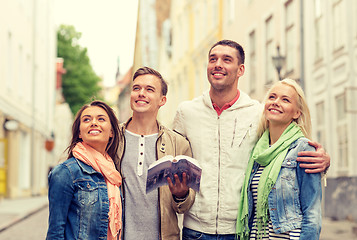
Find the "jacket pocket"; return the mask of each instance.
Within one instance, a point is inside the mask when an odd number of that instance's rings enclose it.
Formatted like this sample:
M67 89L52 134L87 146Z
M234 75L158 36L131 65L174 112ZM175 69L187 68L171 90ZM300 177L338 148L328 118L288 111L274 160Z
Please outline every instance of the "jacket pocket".
M83 205L91 205L97 202L98 200L98 198L99 192L97 183L96 183L92 181L80 181L82 182L78 182L78 201Z
M278 203L281 207L279 208L284 211L278 214L287 218L285 220L294 219L300 215L301 211L300 212L299 190L296 179L296 168L297 164L296 161L291 161L287 158L283 163L281 168L280 175L278 178L279 183L278 184L279 187L276 190L280 196L280 199L278 199Z

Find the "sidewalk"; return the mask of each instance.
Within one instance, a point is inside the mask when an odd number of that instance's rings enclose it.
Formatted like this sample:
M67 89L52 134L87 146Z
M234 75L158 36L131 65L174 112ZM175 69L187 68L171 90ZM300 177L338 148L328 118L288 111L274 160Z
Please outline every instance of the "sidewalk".
M0 232L13 225L25 218L48 206L48 201L47 196L38 196L40 197L35 197L16 199L0 199ZM320 240L334 240L338 239L349 240L357 240L357 222L344 220L345 221L334 221L327 218L323 218L322 227L322 231L320 236Z
M48 206L48 201L47 196L29 197L30 198L11 199L0 199L0 232L13 225L43 208Z
M320 240L343 240L357 240L357 222L353 221L343 220L338 221L334 221L328 218L323 218L322 223L322 230L320 236Z

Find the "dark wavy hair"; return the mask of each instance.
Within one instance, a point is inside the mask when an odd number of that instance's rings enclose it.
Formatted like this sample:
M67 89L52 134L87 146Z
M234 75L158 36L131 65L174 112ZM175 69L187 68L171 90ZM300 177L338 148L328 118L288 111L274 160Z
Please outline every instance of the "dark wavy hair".
M113 137L110 137L109 141L106 147L106 152L112 159L115 163L118 159L118 153L117 153L119 142L120 136L119 127L119 123L117 118L112 108L103 101L95 100L88 104L81 107L81 108L77 113L74 121L72 127L72 138L70 144L67 149L68 153L68 158L74 157L72 151L75 146L78 142L82 142L82 138L79 138L80 130L80 118L84 110L90 107L94 106L102 108L108 115L110 120L111 125L113 134Z

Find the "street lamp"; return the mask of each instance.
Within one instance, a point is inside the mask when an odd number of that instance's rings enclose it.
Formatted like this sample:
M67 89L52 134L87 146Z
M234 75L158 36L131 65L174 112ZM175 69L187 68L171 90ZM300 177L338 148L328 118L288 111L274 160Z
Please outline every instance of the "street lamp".
M283 66L284 66L286 58L285 56L280 55L280 48L278 44L277 49L277 56L273 56L272 59L274 65L278 73L279 79L280 80L282 80L280 73Z

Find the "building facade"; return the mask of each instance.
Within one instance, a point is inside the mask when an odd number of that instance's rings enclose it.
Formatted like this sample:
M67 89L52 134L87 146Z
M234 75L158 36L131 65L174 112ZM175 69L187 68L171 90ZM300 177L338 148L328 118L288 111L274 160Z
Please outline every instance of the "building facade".
M324 191L324 216L342 219L347 217L357 219L357 211L354 207L357 197L356 177L357 163L354 159L357 154L357 128L355 124L357 115L357 0L314 0L310 1L296 0L206 0L189 1L185 0L171 0L170 13L166 20L159 26L164 34L158 35L158 70L164 74L169 83L168 102L164 108L165 114L164 118L167 125L171 122L178 104L182 101L191 99L201 94L208 86L206 71L208 50L214 42L223 39L233 39L244 47L246 56L244 76L239 79L239 88L247 93L253 98L262 101L268 88L280 78L291 78L297 80L304 89L311 111L313 127L313 140L320 142L331 156L331 167L328 173L328 184ZM279 76L272 59L279 56L284 58ZM139 22L144 20L139 18Z
M276 67L273 63L272 58L278 56L277 47L279 46L280 53L285 59L281 72L281 78L291 78L297 80L304 89L311 112L313 128L313 140L317 141L322 144L331 157L331 167L328 173L327 186L324 190L324 216L339 219L357 219L357 211L354 207L357 195L356 178L357 162L353 159L356 154L356 137L357 129L353 124L357 119L357 109L355 104L357 99L357 57L357 2L352 0L315 0L311 1L295 0L273 0L269 1L255 0L225 0L223 27L223 37L233 39L244 45L246 56L246 71L244 77L240 78L239 87L252 97L261 101L270 85L279 80Z
M159 71L163 73L169 83L168 100L165 106L161 111L161 119L167 126L171 126L178 105L183 101L192 99L201 95L203 91L209 88L206 72L208 53L210 46L222 38L223 1L219 0L199 0L195 1L181 0L171 0L170 14L162 24L163 34L159 36L160 42L161 53L159 61Z
M305 1L304 12L305 39L306 53L305 57L306 81L306 89L308 89L309 102L312 109L314 138L325 146L331 157L331 166L328 173L328 184L325 190L325 215L338 219L357 219L357 209L353 206L357 205L357 162L355 158L357 154L357 128L355 124L357 116L357 2L353 0L333 0L329 1L316 0L312 1Z
M13 198L46 193L47 186L48 161L53 157L46 149L46 141L53 141L55 93L56 55L56 35L52 10L53 5L52 1L44 0L25 1L21 0L10 1L0 0L0 50L1 54L0 63L0 116L0 141L0 196Z

